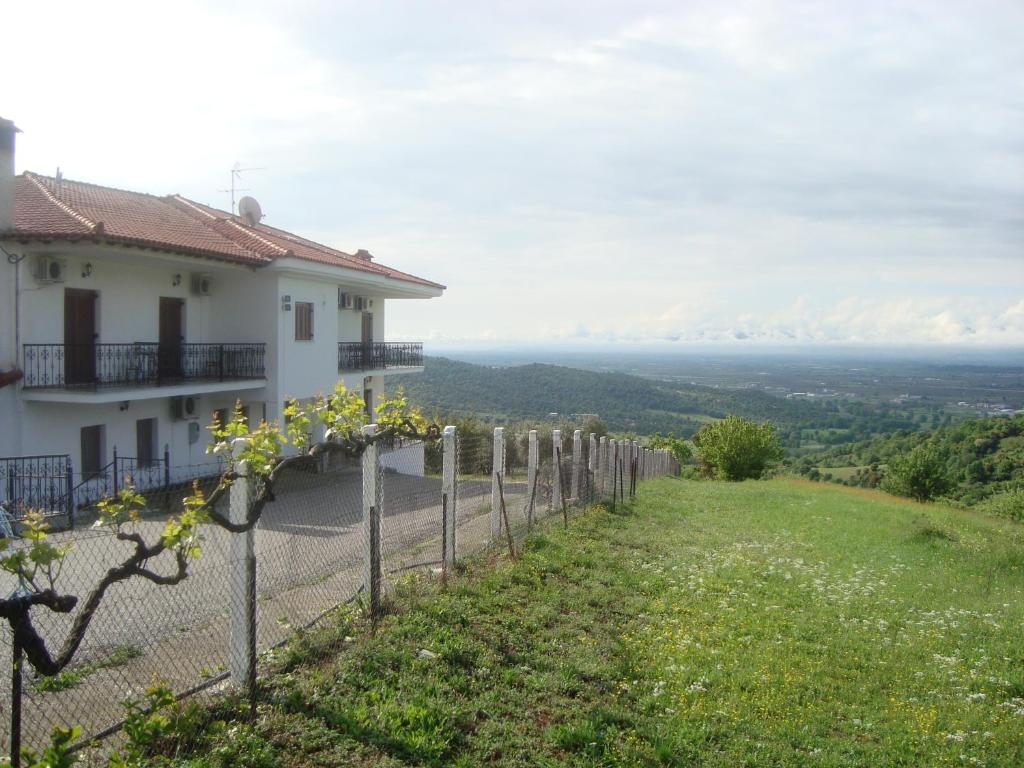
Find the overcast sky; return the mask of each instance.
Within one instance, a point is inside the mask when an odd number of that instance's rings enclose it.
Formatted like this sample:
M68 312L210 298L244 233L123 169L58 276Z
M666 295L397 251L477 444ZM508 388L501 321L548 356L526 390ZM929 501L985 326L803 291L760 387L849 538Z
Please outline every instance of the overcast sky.
M3 8L6 65L0 84L0 114L19 124L18 170L27 169L158 194L177 192L227 209L231 166L265 167L244 175L244 187L262 203L267 222L348 250L367 248L382 262L448 284L444 298L389 308L388 336L439 342L670 341L744 344L788 342L1024 345L1024 2L639 3L467 2L402 3L317 1L212 3L15 2Z

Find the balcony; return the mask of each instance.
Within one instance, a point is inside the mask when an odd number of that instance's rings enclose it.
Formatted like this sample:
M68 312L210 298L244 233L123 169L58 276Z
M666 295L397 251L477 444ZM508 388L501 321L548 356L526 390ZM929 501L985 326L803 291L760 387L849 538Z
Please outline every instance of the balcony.
M356 342L340 342L338 346L338 372L414 369L423 368L423 346L421 342L405 343L375 342L368 343Z
M251 388L265 384L265 343L187 343L169 345L147 342L128 343L62 344L24 344L24 389L27 393L53 391L87 394L106 392L116 396L117 391L158 388L162 391L147 396L157 397L202 391L217 391L238 388L238 382L249 382ZM90 403L119 399L114 397L86 398ZM51 400L68 398L36 397Z

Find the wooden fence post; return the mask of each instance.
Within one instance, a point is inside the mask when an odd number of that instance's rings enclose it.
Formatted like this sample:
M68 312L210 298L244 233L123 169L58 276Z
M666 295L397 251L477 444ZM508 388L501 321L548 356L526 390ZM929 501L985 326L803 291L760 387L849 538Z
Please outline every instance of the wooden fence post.
M560 429L553 429L552 436L551 495L549 500L548 511L550 512L556 508L556 505L560 504L560 498L564 492L561 480L561 471L560 460L562 445L562 434Z
M505 471L505 453L504 430L501 426L494 428L492 463L491 517L490 518L492 540L500 537L502 530L502 513L501 508L503 495L500 483L504 479Z
M527 481L527 500L526 517L529 525L532 525L535 515L536 491L538 476L538 463L539 459L538 436L536 430L530 430L528 434Z
M570 499L575 502L579 502L580 477L582 462L582 431L577 429L573 432L572 451L572 469L571 480Z

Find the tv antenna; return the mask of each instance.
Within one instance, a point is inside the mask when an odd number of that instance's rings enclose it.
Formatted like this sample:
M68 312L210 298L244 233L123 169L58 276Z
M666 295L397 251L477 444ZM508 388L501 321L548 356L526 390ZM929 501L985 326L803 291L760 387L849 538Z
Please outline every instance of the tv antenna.
M231 197L231 213L236 214L236 192L246 192L251 190L237 187L237 182L240 181L242 173L251 171L266 170L266 167L247 167L243 168L239 162L236 162L231 170L231 184L230 189L224 189L219 191L223 193L230 193Z

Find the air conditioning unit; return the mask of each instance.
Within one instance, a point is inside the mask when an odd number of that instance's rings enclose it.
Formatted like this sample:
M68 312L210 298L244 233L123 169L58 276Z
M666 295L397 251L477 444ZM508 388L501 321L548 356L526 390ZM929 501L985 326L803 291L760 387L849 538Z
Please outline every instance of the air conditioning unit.
M203 296L211 295L213 284L212 277L207 274L196 273L191 275L191 290L194 295Z
M354 298L352 294L342 291L339 286L338 295L338 305L339 309L353 309Z
M190 396L178 396L170 398L171 406L171 418L178 421L185 420L195 417L198 413L198 397Z
M40 282L47 283L51 283L64 282L67 269L67 262L62 259L58 259L51 257L41 256L36 263L35 274L35 279Z
M364 311L367 307L367 298L360 296L355 296L354 299L354 309L357 311Z

